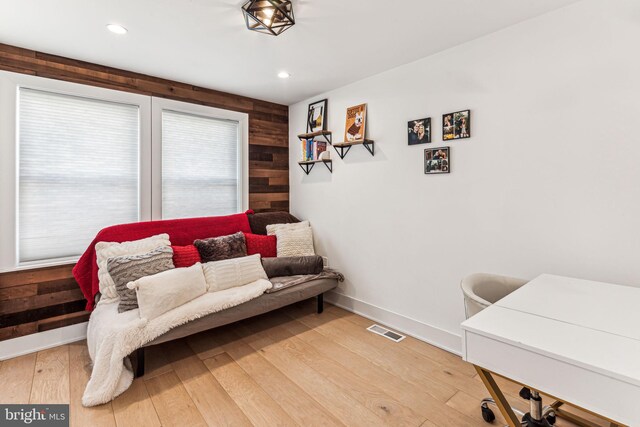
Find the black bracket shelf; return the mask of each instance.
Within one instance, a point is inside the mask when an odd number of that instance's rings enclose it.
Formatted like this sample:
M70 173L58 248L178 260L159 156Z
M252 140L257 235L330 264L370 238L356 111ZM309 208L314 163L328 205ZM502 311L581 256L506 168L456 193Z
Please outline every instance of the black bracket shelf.
M300 140L311 139L315 139L321 137L329 144L332 144L332 131L323 130L322 131L318 131L310 133L301 134L297 135Z
M316 161L315 161L298 162L299 165L305 173L306 175L310 175L309 174L315 165L315 164L319 163L323 163L332 174L332 160L318 160Z
M374 141L365 139L366 140L354 142L346 142L333 144L334 148L340 157L342 160L354 145L362 145L368 150L373 157L374 153Z

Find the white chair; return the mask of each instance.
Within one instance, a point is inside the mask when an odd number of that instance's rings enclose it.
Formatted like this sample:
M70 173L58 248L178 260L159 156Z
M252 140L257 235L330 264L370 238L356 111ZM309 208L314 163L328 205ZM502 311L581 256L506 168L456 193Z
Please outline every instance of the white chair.
M483 273L476 273L462 279L461 286L464 296L466 318L471 317L519 288L528 282L527 280ZM552 407L546 406L541 409L540 398L537 392L524 387L519 393L522 398L531 402L532 411L537 413L536 419L544 418L543 424L546 420L547 425L555 424L556 416ZM496 405L493 398L486 398L481 401L482 418L489 423L495 421L495 415L488 405ZM512 407L513 412L522 419L526 417L521 424L525 426L532 425L529 420L530 416L517 409Z
M462 280L461 285L465 300L465 306L466 318L471 317L519 288L528 282L527 280L483 273L477 273L466 277Z

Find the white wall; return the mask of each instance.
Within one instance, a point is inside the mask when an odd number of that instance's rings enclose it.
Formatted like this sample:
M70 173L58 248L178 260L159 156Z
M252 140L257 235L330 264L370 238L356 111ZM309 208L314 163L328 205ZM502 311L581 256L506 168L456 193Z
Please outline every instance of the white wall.
M441 342L437 336L417 332L417 325L426 324L458 335L464 314L459 282L467 274L480 271L532 278L544 272L640 286L640 54L640 3L635 0L587 0L415 62L307 100L329 99L328 125L337 141L343 140L345 107L364 102L368 104L368 136L377 141L375 158L362 147L354 147L343 161L333 151L333 175L320 164L306 177L296 163L301 155L295 134L303 132L308 101L290 107L291 210L295 215L312 220L318 251L329 256L332 266L341 270L347 279L338 290L350 301L360 301L417 321L404 326L405 331ZM452 146L452 173L448 175L423 175L423 151L427 146L407 146L406 121L432 116L434 141L428 147ZM472 138L443 144L441 137L441 114L468 108L472 110ZM326 72L336 72L356 64L332 64Z

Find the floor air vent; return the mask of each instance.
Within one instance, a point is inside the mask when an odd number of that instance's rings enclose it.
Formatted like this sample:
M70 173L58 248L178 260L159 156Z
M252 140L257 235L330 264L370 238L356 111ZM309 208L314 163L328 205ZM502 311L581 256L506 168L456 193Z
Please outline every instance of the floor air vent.
M405 336L400 334L378 325L375 324L366 329L372 332L385 337L395 342L399 342L403 340Z

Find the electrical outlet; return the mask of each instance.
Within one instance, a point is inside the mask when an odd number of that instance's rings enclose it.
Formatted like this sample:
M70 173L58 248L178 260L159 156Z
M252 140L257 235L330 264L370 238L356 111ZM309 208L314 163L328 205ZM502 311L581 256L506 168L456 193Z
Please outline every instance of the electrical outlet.
M329 268L329 262L328 257L323 256L322 258L323 260L323 267L325 268Z

